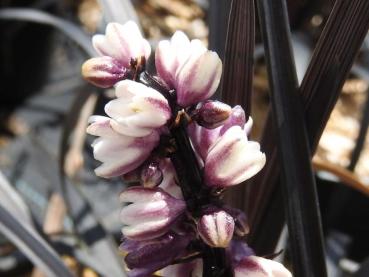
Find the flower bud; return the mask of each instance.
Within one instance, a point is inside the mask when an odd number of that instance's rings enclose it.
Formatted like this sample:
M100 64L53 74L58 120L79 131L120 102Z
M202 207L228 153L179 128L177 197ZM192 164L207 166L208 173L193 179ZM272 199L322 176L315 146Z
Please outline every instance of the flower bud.
M127 238L135 240L146 240L158 237L166 233L169 229L174 221L185 211L186 205L184 201L173 197L159 188L130 187L120 194L120 199L122 203L131 203L123 208L120 215L122 223L125 225L122 230L123 235Z
M145 161L159 141L159 135L155 130L147 136L138 138L124 135L118 133L112 129L111 125L113 121L110 118L101 116L94 116L90 118L91 125L87 129L88 133L95 136L99 136L92 144L95 159L101 161L103 164L94 170L97 176L108 178L119 176L127 173L135 169Z
M208 99L214 94L219 84L222 72L222 63L219 57L215 52L209 51L203 52L201 47L196 46L195 48L200 50L194 50L190 57L176 73L176 83L177 101L180 106L185 107L189 106Z
M118 83L115 91L117 98L109 102L105 107L105 113L115 120L112 123L112 128L119 133L129 136L137 137L141 137L149 135L155 129L164 125L171 116L171 111L168 102L162 94L155 90L140 83L129 80L125 80Z
M82 74L85 79L91 83L99 87L104 88L112 87L114 85L118 82L125 78L127 70L126 68L120 65L117 61L110 57L106 56L100 57L92 58L86 61L82 66Z
M222 125L228 118L230 115L232 110L230 106L226 104L219 101L213 101L209 100L201 104L197 111L196 117L196 121L199 125L209 129L213 129L218 127Z
M174 259L181 257L185 250L191 239L191 236L185 235L181 235L171 232L158 238L144 241L138 241L126 240L121 244L121 249L128 252L125 258L126 265L132 270L128 272L128 276L151 276L152 273L172 263Z
M233 217L224 211L220 210L203 215L198 222L197 227L199 234L205 243L212 247L225 248L227 247L233 236L234 228L234 222Z
M237 277L258 276L259 277L292 277L292 274L281 264L277 262L267 259L261 257L253 256L249 256L244 258L235 266L234 271L234 276Z
M146 166L142 169L141 176L141 181L143 186L148 188L152 188L157 186L162 182L163 178L163 174L159 167L159 165L155 162L151 162Z
M248 141L246 134L239 126L233 126L224 133L211 147L205 160L204 175L205 182L208 186L217 187L224 187L236 185L250 178L260 171L264 165L266 160L264 153L260 152L260 146L258 142Z
M151 50L150 44L142 36L137 24L132 21L129 21L123 25L116 23L109 23L106 28L106 32L105 35L97 35L93 36L92 41L94 47L98 53L102 56L108 56L114 59L121 65L129 69L130 65L131 59L137 59L141 57L149 58Z

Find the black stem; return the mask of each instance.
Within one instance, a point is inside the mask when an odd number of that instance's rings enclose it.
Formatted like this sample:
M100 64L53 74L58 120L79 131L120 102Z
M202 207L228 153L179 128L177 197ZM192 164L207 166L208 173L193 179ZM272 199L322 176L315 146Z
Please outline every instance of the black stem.
M307 134L301 102L298 92L298 86L291 45L287 8L285 0L258 0L259 16L268 67L269 81L271 90L272 110L279 141L279 156L282 161L283 182L282 183L285 208L286 212L294 275L299 276L326 276L325 260L321 226L319 209L315 182L313 177L310 159L310 152Z
M196 218L200 215L201 207L211 204L210 190L203 185L202 173L195 154L190 142L186 129L188 123L185 117L180 116L178 124L171 128L170 132L175 141L176 150L169 156L176 170L177 175L184 198L186 202L188 211ZM204 244L203 247L203 276L210 277L233 277L233 271L227 259L225 248L212 248ZM173 118L176 118L183 108L176 106L175 92L169 90L155 78L146 72L140 74L139 81L159 91L167 98L172 110Z

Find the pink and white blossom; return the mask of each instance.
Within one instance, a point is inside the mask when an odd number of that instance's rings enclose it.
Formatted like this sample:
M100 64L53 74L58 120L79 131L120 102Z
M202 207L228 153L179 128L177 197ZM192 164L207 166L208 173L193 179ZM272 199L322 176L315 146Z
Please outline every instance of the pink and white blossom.
M224 211L220 210L214 211L201 216L197 224L197 229L200 236L205 243L212 247L222 248L226 248L230 242L233 236L235 224L233 217Z
M128 69L130 67L130 63L132 59L137 59L142 57L149 58L151 52L151 48L149 42L143 38L141 33L136 23L129 21L123 25L116 23L110 23L107 25L105 35L98 34L93 36L92 41L94 47L98 53L102 56L108 56L116 60L120 64Z
M159 141L159 135L155 130L147 136L138 138L124 135L117 132L111 127L113 120L107 117L99 116L93 116L90 120L91 124L87 129L88 133L95 136L99 136L92 144L95 159L101 161L103 164L94 170L97 176L108 178L119 176L134 170L146 160Z
M129 136L136 137L141 137L150 135L154 130L163 126L171 116L171 111L167 99L162 94L155 90L140 83L129 80L125 80L117 83L115 93L117 98L107 103L105 107L105 113L115 120L112 123L112 128L119 133Z
M173 36L170 41L161 41L158 46L155 56L156 60L156 66L158 74L170 88L175 89L177 94L177 102L180 106L185 107L198 103L211 97L215 92L219 84L222 72L222 63L218 55L214 52L207 50L205 46L198 40L194 40L190 41L183 32L176 32Z
M207 185L214 187L224 187L236 185L250 178L260 171L266 162L265 154L261 152L259 143L248 140L245 132L238 126L233 126L224 133L211 147L205 160L204 173L204 178Z
M235 266L234 273L234 277L271 277L292 277L292 274L280 263L267 259L261 257L253 256L249 256L244 258Z
M122 233L126 238L136 240L147 240L159 237L167 232L171 226L171 224L186 210L186 203L182 200L175 198L159 188L146 188L139 186L135 186L127 189L120 194L120 201L123 203L131 203L122 209L120 216L121 220L125 226L122 229Z

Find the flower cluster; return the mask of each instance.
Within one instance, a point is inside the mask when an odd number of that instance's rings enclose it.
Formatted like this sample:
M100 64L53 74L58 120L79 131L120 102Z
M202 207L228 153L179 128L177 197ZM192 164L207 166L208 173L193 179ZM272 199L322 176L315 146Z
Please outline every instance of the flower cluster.
M184 33L177 31L170 40L160 41L155 52L156 76L147 72L145 66L151 52L150 44L142 36L136 24L129 22L124 25L108 23L105 35L94 35L92 44L100 55L85 62L82 68L82 73L86 80L102 88L115 87L115 98L105 105L106 116L92 116L87 132L98 137L92 144L95 159L103 162L95 171L98 176L108 178L122 176L126 181L135 184L121 192L120 199L124 206L121 213L123 240L121 248L126 254L125 260L129 270L129 276L147 276L159 270L161 276L202 276L205 268L209 263L209 254L218 251L228 257L233 276L292 276L281 264L255 256L245 244L236 239L249 233L246 216L243 212L223 204L219 197L223 189L239 184L253 176L263 168L266 159L258 143L247 139L253 123L250 116L247 121L244 110L239 106L231 107L223 103L209 99L219 86L223 65L217 54L209 50L198 40L190 41ZM199 172L200 186L190 181L190 172ZM187 160L192 156L195 160ZM187 168L198 169L192 171Z

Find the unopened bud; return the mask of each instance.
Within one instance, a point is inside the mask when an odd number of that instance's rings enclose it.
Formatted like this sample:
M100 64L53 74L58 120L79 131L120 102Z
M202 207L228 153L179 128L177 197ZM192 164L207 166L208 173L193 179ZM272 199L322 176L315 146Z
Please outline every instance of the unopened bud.
M226 248L231 240L233 236L234 228L235 224L232 216L224 211L220 210L213 212L209 213L202 216L199 221L197 227L199 233L201 237L205 243L212 247L222 248Z
M86 61L82 66L82 74L85 79L91 83L99 87L104 88L112 87L114 85L125 78L127 71L127 69L117 62L117 60L107 56L92 58Z
M197 118L196 120L199 125L209 129L213 129L218 127L222 125L228 118L230 115L232 111L231 107L228 105L219 101L214 101L210 100L201 104L201 105L198 109Z
M143 186L145 187L152 188L157 186L162 182L163 178L163 174L159 166L156 162L151 162L146 166L142 169L141 176L141 181Z

